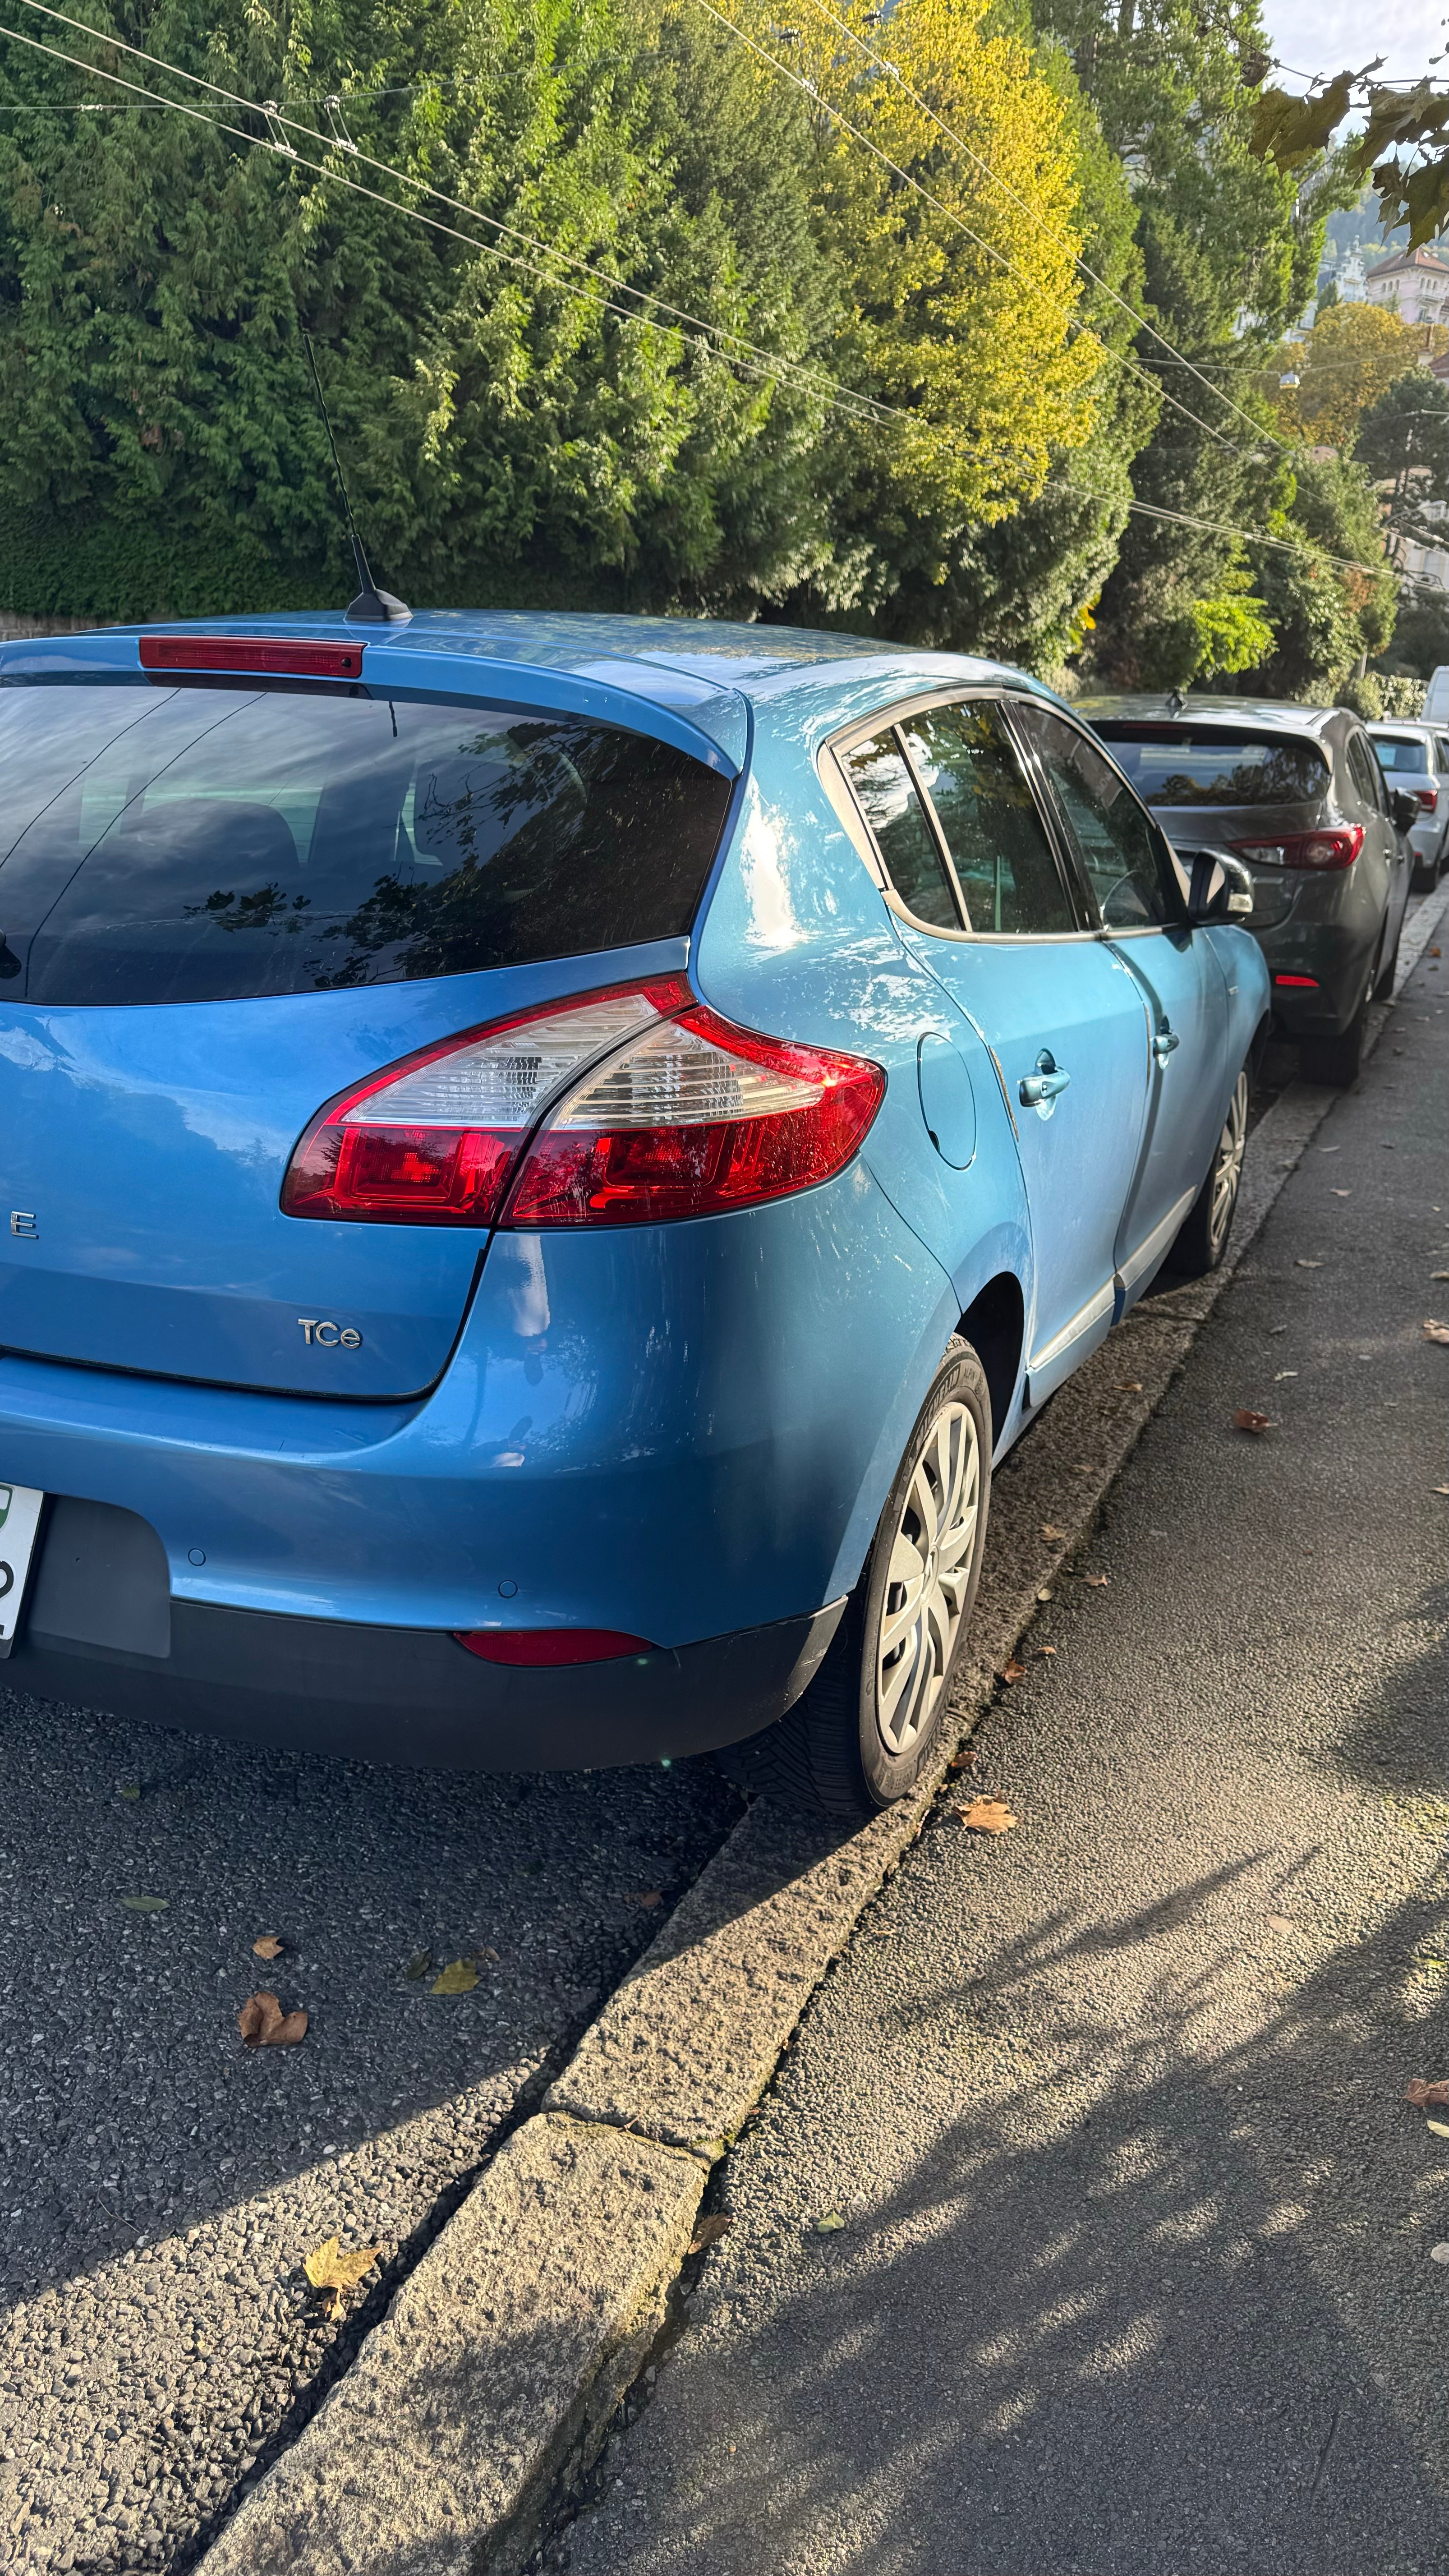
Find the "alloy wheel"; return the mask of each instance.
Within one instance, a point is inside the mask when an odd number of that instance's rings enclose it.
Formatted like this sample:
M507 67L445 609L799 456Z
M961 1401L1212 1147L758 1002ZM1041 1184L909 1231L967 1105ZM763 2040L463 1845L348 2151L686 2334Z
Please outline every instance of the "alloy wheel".
M1226 1242L1240 1184L1247 1135L1248 1081L1246 1072L1241 1072L1235 1086L1214 1164L1209 1224L1212 1255L1215 1262Z
M906 1752L929 1726L956 1644L969 1588L980 1503L981 1463L975 1420L965 1404L950 1402L935 1416L908 1484L892 1548L876 1651L876 1718L881 1740L892 1757Z

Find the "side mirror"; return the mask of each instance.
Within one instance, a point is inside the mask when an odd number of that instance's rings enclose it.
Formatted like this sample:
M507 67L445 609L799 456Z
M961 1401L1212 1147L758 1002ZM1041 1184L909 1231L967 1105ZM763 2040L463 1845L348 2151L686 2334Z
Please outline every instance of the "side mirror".
M1407 833L1419 819L1419 809L1416 797L1401 789L1392 789L1389 796L1390 812L1399 831Z
M1245 863L1229 851L1216 847L1185 848L1174 845L1175 856L1187 881L1186 900L1190 919L1195 923L1249 918L1254 910L1253 878Z

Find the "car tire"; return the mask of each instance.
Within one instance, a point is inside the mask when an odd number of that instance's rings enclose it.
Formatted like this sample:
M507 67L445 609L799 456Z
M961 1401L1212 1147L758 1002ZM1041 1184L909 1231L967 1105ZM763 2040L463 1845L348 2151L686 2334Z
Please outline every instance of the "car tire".
M1226 1252L1239 1193L1247 1133L1249 1078L1246 1065L1238 1075L1210 1170L1163 1266L1169 1271L1188 1278L1208 1275L1219 1267Z
M966 1637L979 1579L989 1505L992 1422L987 1381L974 1349L958 1335L951 1342L921 1408L861 1573L819 1672L784 1718L761 1734L715 1757L728 1776L749 1793L770 1793L796 1808L852 1825L866 1821L910 1792L927 1767L941 1733L953 1675ZM927 1549L921 1579L912 1579L910 1561L920 1564ZM939 1527L943 1493L948 1527Z

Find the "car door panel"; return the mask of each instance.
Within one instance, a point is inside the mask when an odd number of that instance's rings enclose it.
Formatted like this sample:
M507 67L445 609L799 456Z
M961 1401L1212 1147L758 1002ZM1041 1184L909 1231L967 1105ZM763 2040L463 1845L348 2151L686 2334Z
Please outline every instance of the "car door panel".
M1038 762L1099 913L1106 940L1142 995L1146 1015L1147 1097L1138 1162L1121 1216L1114 1249L1119 1313L1149 1284L1191 1208L1211 1162L1239 1064L1228 1060L1228 997L1221 965L1206 930L1186 923L1161 835L1129 785L1093 739L1044 707L1021 706L1016 719Z
M1075 889L1064 873L996 698L982 697L924 710L847 748L842 758L899 897L901 867L912 892L897 914L901 938L946 994L990 1063L1024 1176L1033 1247L1033 1301L1028 1319L1027 1362L1033 1404L1060 1382L1110 1327L1116 1299L1114 1243L1136 1170L1147 1091L1148 1034L1145 1005L1136 981L1105 944L1082 931ZM922 868L920 815L948 864L935 878ZM953 933L945 925L951 897L966 928Z

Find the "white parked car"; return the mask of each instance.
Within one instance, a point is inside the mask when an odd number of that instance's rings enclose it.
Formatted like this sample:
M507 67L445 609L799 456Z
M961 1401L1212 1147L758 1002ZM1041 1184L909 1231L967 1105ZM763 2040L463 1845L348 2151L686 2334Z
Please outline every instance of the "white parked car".
M1420 814L1408 833L1414 852L1413 885L1419 889L1433 887L1449 858L1449 731L1425 722L1393 722L1386 720L1368 727L1379 764L1391 789L1401 789L1415 798Z

